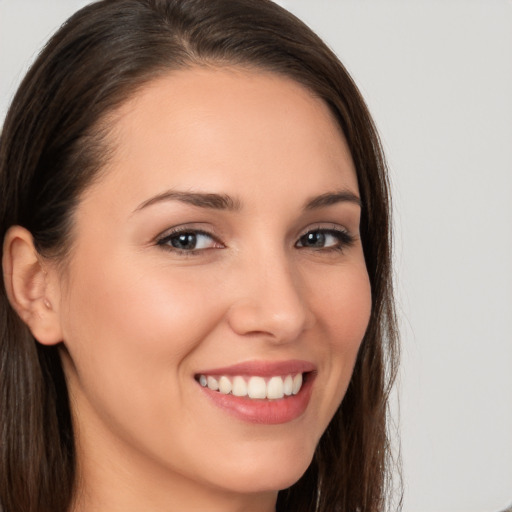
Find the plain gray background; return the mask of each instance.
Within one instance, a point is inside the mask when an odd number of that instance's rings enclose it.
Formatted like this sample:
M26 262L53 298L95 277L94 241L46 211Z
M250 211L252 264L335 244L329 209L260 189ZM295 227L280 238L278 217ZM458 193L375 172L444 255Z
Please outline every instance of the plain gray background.
M360 87L375 118L388 158L395 199L396 273L403 346L403 363L399 381L400 413L395 406L395 418L400 417L405 487L404 512L496 512L512 502L512 47L512 1L506 0L282 0L278 1L313 27L337 53ZM83 0L0 0L0 120L4 117L6 108L23 73L49 35L73 12L87 2Z

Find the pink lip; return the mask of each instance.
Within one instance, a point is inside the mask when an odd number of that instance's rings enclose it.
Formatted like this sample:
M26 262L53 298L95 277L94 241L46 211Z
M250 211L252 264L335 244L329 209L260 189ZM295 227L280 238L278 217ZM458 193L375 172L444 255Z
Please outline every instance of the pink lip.
M300 360L290 360L286 361L250 361L226 367L203 370L197 373L197 375L224 375L229 376L246 375L268 377L277 375L282 376L301 373L312 372L316 371L316 366L312 363Z
M232 376L241 375L260 376L265 377L277 375L283 376L291 374L306 373L305 380L298 394L276 400L260 399L251 399L247 397L238 397L230 394L226 395L217 391L213 391L206 387L199 387L212 403L229 414L245 422L260 424L273 425L287 423L303 415L307 408L311 397L314 382L316 375L316 365L305 361L294 360L292 361L270 362L247 362L227 367L201 371L198 375L228 375Z

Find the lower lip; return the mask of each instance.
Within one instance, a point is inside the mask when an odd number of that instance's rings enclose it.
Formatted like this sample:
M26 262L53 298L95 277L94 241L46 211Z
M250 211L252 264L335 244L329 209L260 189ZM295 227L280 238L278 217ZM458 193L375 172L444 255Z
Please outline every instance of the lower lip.
M295 395L274 400L262 399L251 399L248 397L238 397L231 394L223 394L217 391L213 391L206 387L200 387L206 395L214 404L228 413L244 421L259 424L273 425L287 423L301 416L306 410L310 400L314 378L314 374L308 373L306 378L299 392Z

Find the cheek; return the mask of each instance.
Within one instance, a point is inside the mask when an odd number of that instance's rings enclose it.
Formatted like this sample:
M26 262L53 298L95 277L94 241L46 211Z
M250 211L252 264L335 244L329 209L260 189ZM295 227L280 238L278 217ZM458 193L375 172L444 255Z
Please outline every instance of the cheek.
M76 339L89 345L100 345L101 351L116 350L128 351L132 349L153 353L158 357L161 350L170 351L176 355L189 351L195 343L200 341L203 330L208 330L208 326L216 321L215 302L209 299L207 291L176 273L171 274L155 268L146 269L128 264L124 273L122 264L108 266L99 272L97 268L89 273L82 273L81 283L75 283L70 287L72 291L67 300L67 340L72 345ZM201 311L201 322L198 324L198 311ZM136 268L136 273L129 270Z
M355 265L345 269L323 281L323 285L315 296L313 302L323 341L319 345L325 366L323 370L327 377L320 392L323 393L323 400L318 400L322 405L322 413L327 420L325 427L342 401L351 378L358 352L369 322L371 311L371 289L365 263Z
M73 272L81 277L66 288L71 291L66 298L64 321L65 344L72 359L65 366L70 392L82 422L92 432L108 433L130 444L151 452L156 461L162 455L164 446L173 451L172 456L167 454L169 460L174 458L179 447L168 445L169 438L182 436L195 424L190 395L195 386L190 386L190 355L215 328L222 315L214 295L214 286L203 286L201 277L191 280L190 273L176 270L162 269L161 265L143 265L121 258L104 258L101 269L80 265L80 272ZM149 440L146 432L153 432Z
M221 314L211 293L182 273L166 271L156 266L142 266L120 258L112 258L99 269L82 265L79 272L73 274L82 276L70 286L65 306L64 323L64 339L73 363L72 382L75 390L103 414L113 414L121 418L128 413L136 417L144 416L155 421L164 421L160 399L174 396L177 405L187 391L177 390L176 380L190 373L187 357L215 327Z
M317 292L313 300L317 318L327 332L327 337L329 349L335 352L352 353L357 351L367 328L371 312L371 289L368 275L364 263L357 263L348 268L343 268L336 274L332 273L324 279L321 286L317 286ZM317 285L321 284L317 280Z

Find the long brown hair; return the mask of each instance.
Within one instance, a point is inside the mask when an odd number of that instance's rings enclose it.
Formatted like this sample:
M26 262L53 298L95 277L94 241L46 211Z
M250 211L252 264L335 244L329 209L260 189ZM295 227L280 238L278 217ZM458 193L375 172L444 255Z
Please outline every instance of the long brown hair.
M23 81L10 107L0 140L0 238L11 225L22 225L32 233L37 250L46 257L65 259L72 235L72 214L84 189L98 176L108 157L108 117L115 109L156 76L193 65L237 65L270 71L293 78L327 103L345 134L356 167L363 208L360 230L372 291L372 313L346 396L319 443L313 461L301 479L278 495L277 511L312 512L380 512L386 508L392 459L389 445L388 398L397 367L398 349L392 290L389 188L383 155L376 130L362 98L346 70L329 48L303 23L270 0L104 0L89 5L71 17L51 39ZM3 285L0 291L0 502L4 512L65 512L70 506L75 484L75 451L68 395L57 348L40 346L11 307Z

